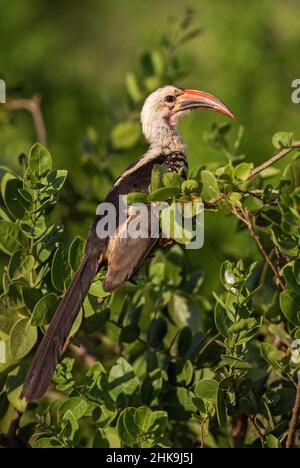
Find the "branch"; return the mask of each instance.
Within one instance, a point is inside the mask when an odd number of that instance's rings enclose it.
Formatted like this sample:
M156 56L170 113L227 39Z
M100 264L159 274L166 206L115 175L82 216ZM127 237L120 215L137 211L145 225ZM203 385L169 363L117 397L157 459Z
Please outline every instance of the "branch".
M239 208L243 215L240 215L236 207L232 209L233 214L247 226L251 235L255 241L258 247L274 274L276 279L282 290L285 290L285 285L276 266L273 263L266 251L259 237L255 231L250 218L250 214L247 209Z
M298 378L297 391L295 403L293 410L292 418L290 422L287 441L286 448L291 448L294 446L296 433L300 415L300 372L298 372Z
M116 343L103 333L104 332L99 331L94 333L95 338L99 340L103 346L107 348L112 354L119 356L121 355L121 350L118 344Z
M78 358L82 360L88 368L92 367L98 360L95 356L91 354L87 348L82 344L84 343L80 343L80 348L75 345L71 344L69 347L74 355Z
M25 110L29 112L32 116L37 136L37 141L45 146L47 145L47 139L46 130L43 117L41 110L41 97L36 93L32 98L28 99L15 99L8 102L5 107L9 111L21 110Z
M254 427L258 435L261 442L262 448L264 448L264 445L265 431L262 430L256 422L255 420L255 416L251 415L253 416L250 416L250 420Z
M252 170L249 175L245 181L246 182L251 179L264 170L270 166L274 164L283 158L296 149L300 149L300 141L295 141L291 147L283 149L267 161Z

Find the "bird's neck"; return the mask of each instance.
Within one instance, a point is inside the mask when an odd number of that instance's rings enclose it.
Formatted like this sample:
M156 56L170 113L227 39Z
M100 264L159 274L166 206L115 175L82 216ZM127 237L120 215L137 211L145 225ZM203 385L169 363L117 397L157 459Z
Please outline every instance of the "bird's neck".
M155 125L149 126L146 130L144 127L144 131L146 138L150 144L151 149L157 147L166 149L168 153L171 152L180 152L186 154L186 146L183 140L178 131L177 126L163 120L160 122L156 120Z

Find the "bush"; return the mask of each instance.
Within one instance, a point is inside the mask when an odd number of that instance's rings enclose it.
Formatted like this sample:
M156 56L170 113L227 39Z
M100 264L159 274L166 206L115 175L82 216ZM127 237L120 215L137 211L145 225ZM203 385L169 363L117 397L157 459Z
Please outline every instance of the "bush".
M9 258L3 274L3 292L0 298L0 326L1 348L6 350L5 363L1 365L1 432L10 434L14 418L18 421L14 434L18 442L33 447L143 447L250 446L279 447L294 444L297 425L296 391L299 353L294 340L300 339L300 263L299 258L300 168L296 161L288 165L276 186L264 182L276 169L270 170L273 159L254 169L252 164L241 162L237 154L238 141L231 150L226 138L227 126L214 128L208 141L227 151L228 163L211 170L202 166L180 187L175 176L161 177L161 167L154 167L152 179L156 184L150 200L160 199L154 195L163 189L166 200L203 201L206 209L233 215L238 219L237 229L247 229L263 257L252 265L242 259L237 262L225 261L219 272L223 290L206 297L200 292L204 278L201 271L189 271L184 250L176 244L168 251L160 251L144 267L132 285L128 284L115 296L104 294L102 287L102 272L96 277L70 335L68 356L58 365L54 378L55 388L40 402L27 405L19 397L29 362L37 342L48 324L81 259L85 240L77 236L66 250L61 241L62 227L51 223L51 214L67 175L64 170L52 170L51 154L41 145L35 144L27 157L22 157L23 176L19 177L9 171L4 174L1 185L0 249ZM300 146L290 134L281 133L272 139L279 152L276 161Z
M16 60L12 61L9 48L0 55L13 94L20 92L24 95L40 90L46 99L45 120L56 159L70 165L72 172L68 178L65 170L53 170L50 153L39 144L16 163L19 150L29 147L32 132L28 121L9 118L9 112L34 106L40 112L38 95L27 101L12 99L0 115L1 135L1 163L9 161L9 168L1 166L0 241L2 276L0 313L0 446L51 447L299 447L299 407L300 271L299 254L300 170L297 161L299 144L290 133L280 132L272 140L278 155L256 168L251 162L261 157L270 128L282 121L292 125L295 118L282 91L284 71L293 69L297 40L296 27L289 40L282 35L294 17L291 8L279 9L288 19L279 31L276 16L265 14L266 4L251 8L252 21L238 22L230 7L223 2L224 23L213 13L219 5L201 13L221 45L212 56L212 35L207 35L200 52L201 64L195 64L194 44L183 62L177 58L177 48L198 36L200 29L193 26L191 9L180 22L167 20L172 30L155 43L155 48L144 53L134 71L126 74L125 102L114 104L98 91L105 88L111 77L90 89L90 76L87 71L86 50L79 41L83 67L70 55L71 69L65 60L58 62L62 41L78 40L77 22L73 31L67 10L60 15L48 5L41 13L35 1L17 16L7 1L5 16L16 29ZM137 116L145 96L157 86L183 80L184 70L189 70L189 84L203 80L216 90L227 82L226 95L247 125L247 152L252 156L245 158L242 126L234 139L229 125L214 125L204 136L204 143L195 138L190 146L192 168L199 157L212 163L191 172L188 181L182 184L174 174L164 175L161 166L154 169L150 200L173 200L203 202L205 207L206 242L199 252L184 250L185 239L180 239L168 250L161 250L144 264L133 284L129 283L112 296L104 293L102 287L103 271L95 279L69 337L66 354L57 367L51 389L41 401L27 405L19 397L24 379L36 347L77 267L84 251L85 239L76 234L86 232L85 227L116 177L145 148ZM239 48L228 63L228 54L235 49L238 34L244 35ZM246 120L245 94L251 98L251 117ZM270 83L267 106L262 105L266 82ZM88 40L88 51L95 44L94 56L98 58L98 41ZM88 127L84 139L81 127L91 121L100 131ZM254 62L261 79L250 81ZM39 141L45 140L44 128L36 128ZM30 22L36 24L34 37L27 34ZM131 194L130 203L146 198L140 194ZM98 18L93 9L86 9L87 18ZM267 40L261 43L261 17ZM272 165L281 159L282 173ZM191 141L195 131L184 129ZM10 27L3 37L12 39ZM268 36L277 38L270 48ZM78 154L79 138L82 144L82 154ZM58 16L64 26L57 28ZM291 153L295 160L284 160ZM267 119L273 109L273 121ZM82 8L77 13L82 20Z

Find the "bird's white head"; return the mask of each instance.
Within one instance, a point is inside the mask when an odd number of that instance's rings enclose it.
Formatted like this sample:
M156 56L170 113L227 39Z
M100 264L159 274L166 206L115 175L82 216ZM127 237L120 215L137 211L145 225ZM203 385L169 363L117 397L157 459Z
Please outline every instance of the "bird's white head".
M144 134L148 142L152 145L168 145L171 141L179 138L176 127L178 118L188 112L189 110L198 108L209 109L222 113L234 119L233 113L219 100L210 94L200 91L190 89L186 89L176 86L168 85L158 89L150 94L145 101L141 114L141 121Z

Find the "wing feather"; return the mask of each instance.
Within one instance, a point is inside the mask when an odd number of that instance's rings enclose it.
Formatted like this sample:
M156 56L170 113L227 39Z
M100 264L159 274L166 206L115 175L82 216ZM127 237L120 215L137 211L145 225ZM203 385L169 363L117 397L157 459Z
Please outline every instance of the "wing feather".
M140 216L142 226L141 231L141 237L135 238L128 234L128 228L133 221L136 220L137 213L129 214L125 223L119 228L116 236L109 241L108 252L108 270L103 284L105 291L113 291L117 289L127 280L131 278L138 268L143 260L146 258L157 242L158 238L151 238L151 210L149 205L147 212Z

